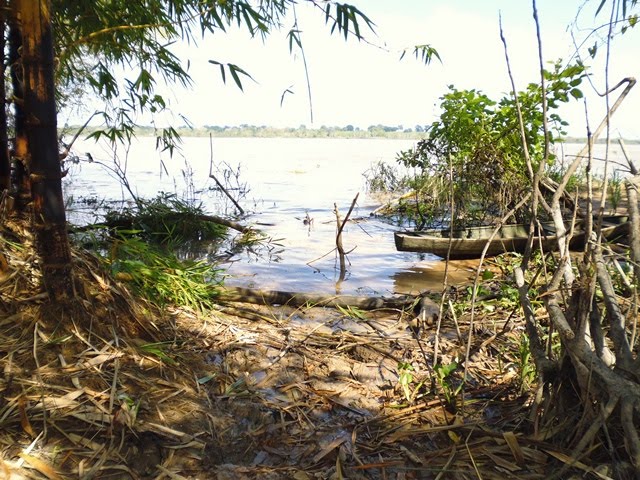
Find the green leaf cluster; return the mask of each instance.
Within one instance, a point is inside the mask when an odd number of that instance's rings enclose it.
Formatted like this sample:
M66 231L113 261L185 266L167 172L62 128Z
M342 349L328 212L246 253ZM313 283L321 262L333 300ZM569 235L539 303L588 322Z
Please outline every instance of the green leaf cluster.
M442 61L438 52L435 48L427 44L417 45L413 47L413 53L416 59L421 61L426 65L430 64L434 58L442 62ZM405 56L409 49L406 49L401 52L400 60L402 60Z
M518 112L520 107L525 138L534 168L542 161L554 162L554 157L545 153L544 115L542 106L543 90L539 84L529 84L526 89L517 93L517 100L512 96L505 96L497 101L478 90L458 90L453 85L441 99L441 115L428 129L426 138L420 141L413 150L400 152L397 159L400 164L416 171L416 190L424 194L426 211L419 212L420 220L429 219L434 223L446 222L452 206L456 216L454 220L465 226L484 223L510 209L531 186L525 158ZM559 60L553 64L551 69L544 72L546 87L545 91L548 108L548 139L552 144L565 133L566 122L555 112L564 102L583 97L579 87L585 75L585 67L579 63L563 67Z
M361 11L356 7L352 5L335 2L326 2L325 9L325 22L331 25L331 34L336 30L344 36L346 41L350 32L351 33L359 40L363 37L360 32L360 21L363 21L373 33L375 24Z
M456 398L462 390L464 383L456 379L454 375L459 366L457 362L453 361L447 364L440 364L434 365L434 369L436 380L441 389L443 395L448 406L453 410L455 410Z
M190 308L200 313L214 307L217 292L215 286L219 282L219 271L207 262L184 261L178 259L173 253L157 248L138 237L122 234L114 241L108 254L104 259L117 279L125 281L134 287L136 292L151 302L160 306L173 305Z

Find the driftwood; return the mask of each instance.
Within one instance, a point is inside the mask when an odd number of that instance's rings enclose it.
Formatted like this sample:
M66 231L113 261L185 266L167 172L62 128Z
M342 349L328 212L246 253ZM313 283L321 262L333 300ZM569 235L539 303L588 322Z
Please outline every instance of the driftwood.
M422 315L431 316L438 314L439 308L436 303L427 297L402 296L398 297L376 297L341 295L329 295L271 290L261 290L238 287L223 286L220 290L218 299L222 302L242 302L269 305L286 305L296 307L308 305L341 308L353 307L365 310L385 309L402 309L413 308L417 305Z
M254 230L250 227L248 227L237 222L226 219L218 216L212 215L197 215L196 218L201 221L206 221L220 224L243 233L248 233Z

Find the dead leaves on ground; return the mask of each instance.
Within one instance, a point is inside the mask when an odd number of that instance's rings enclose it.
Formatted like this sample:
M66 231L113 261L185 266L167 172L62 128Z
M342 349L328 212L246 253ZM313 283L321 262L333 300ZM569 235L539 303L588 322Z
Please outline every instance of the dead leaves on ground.
M80 288L76 304L63 309L47 305L37 289L37 272L29 269L29 248L0 244L2 254L0 286L0 368L0 478L91 478L346 479L461 479L546 478L551 464L570 462L571 455L535 438L529 421L528 398L519 395L515 368L520 333L516 327L498 334L504 323L494 314L490 325L475 334L477 345L465 384L465 403L447 401L442 378L439 384L429 363L435 338L433 331L425 331L418 340L401 312L375 312L362 319L332 309L243 306L221 309L202 319L183 311L160 312L134 298L106 275L92 258L75 251L76 273ZM462 361L457 330L445 326L439 340L442 363ZM401 363L413 366L404 390L399 382ZM607 478L606 471L581 463L578 468ZM459 368L446 380L453 387L462 381ZM464 318L457 325L464 337ZM458 411L446 410L454 403Z

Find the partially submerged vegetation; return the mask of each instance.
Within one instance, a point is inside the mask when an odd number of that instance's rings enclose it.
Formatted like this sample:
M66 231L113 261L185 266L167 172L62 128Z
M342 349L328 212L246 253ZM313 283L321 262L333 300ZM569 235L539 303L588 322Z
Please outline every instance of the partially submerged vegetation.
M403 174L389 166L380 165L367 177L371 191L407 189L411 192L385 213L399 213L411 219L418 230L454 224L454 228L488 224L512 211L516 221L525 222L531 218L523 208L517 208L518 203L532 188L532 172L528 171L525 158L530 156L534 172L543 162L560 176L554 152L545 152L545 146L562 138L566 124L555 112L550 115L550 130L543 131L541 86L537 84L530 84L525 91L519 92L516 100L507 95L496 102L478 90L459 90L452 86L442 98L440 118L426 129L425 138L419 141L413 149L400 152L396 158ZM559 61L553 65L553 69L545 72L550 112L573 98L579 98L583 95L578 88L585 74L584 67L580 64L563 67ZM523 123L524 141L518 121L520 117ZM551 185L543 183L549 191Z
M110 270L115 279L125 282L131 286L134 292L161 309L171 305L185 307L201 314L215 307L217 292L216 286L222 282L222 273L216 265L199 254L205 244L210 248L223 243L230 221L209 215L203 210L202 206L178 199L176 195L161 194L157 197L149 200L136 198L136 207L125 207L119 210L109 210L105 216L105 221L98 224L85 226L80 229L78 240L87 248L91 248ZM253 235L254 241L260 237ZM252 242L247 236L246 242Z
M174 252L145 242L130 232L121 232L110 242L108 253L101 258L109 267L115 278L132 286L135 293L160 307L175 306L185 307L200 313L206 312L215 307L217 294L216 285L221 282L221 272L213 265L206 261L180 260Z
M193 204L179 198L174 194L161 194L150 200L136 199L136 208L127 207L117 210L109 210L105 216L105 225L112 229L121 230L128 230L130 234L135 233L154 243L162 244L171 249L188 248L189 243L198 242L212 242L221 239L227 231L227 226L216 222L214 217L207 214L201 205Z

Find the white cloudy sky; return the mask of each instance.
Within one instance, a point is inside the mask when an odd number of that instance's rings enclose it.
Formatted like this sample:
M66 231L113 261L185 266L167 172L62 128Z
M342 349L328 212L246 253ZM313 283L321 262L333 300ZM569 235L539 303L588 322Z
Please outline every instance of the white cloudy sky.
M386 50L331 34L322 14L300 1L297 12L310 73L315 127L353 124L362 127L378 123L410 127L428 124L437 118L439 98L451 83L458 89L478 89L496 99L510 90L498 20L500 11L517 88L522 89L528 82L537 81L538 61L531 0L351 0L376 23L376 34L367 36L376 45L386 45ZM173 113L185 115L195 126L248 124L282 126L311 125L303 65L299 52L289 53L286 35L293 22L293 17L285 20L282 32L276 32L265 44L237 31L215 35L196 46L180 46L178 53L189 65L196 84L191 90L172 89L170 96ZM584 0L538 0L544 60L567 59L576 51L568 26L576 17ZM640 28L614 40L610 64L610 81L613 85L626 76L640 77ZM629 138L640 138L640 86L636 86L613 119L614 132ZM229 78L224 86L217 67L209 63L210 59L237 64L251 74L256 81L244 81L244 93L240 92ZM399 49L425 43L434 45L443 60L426 66L409 56L399 62ZM603 23L604 14L594 20L594 11L600 0L590 0L578 18L578 26L573 29L576 40L582 41L593 25ZM562 116L571 122L570 135L585 136L584 103L575 102ZM592 131L603 116L604 103L586 83L583 88L588 98L587 108ZM601 63L592 69L595 86L602 91L605 86ZM287 87L294 91L280 105L281 95ZM595 37L590 37L587 43L592 46ZM604 49L598 57L604 61Z

